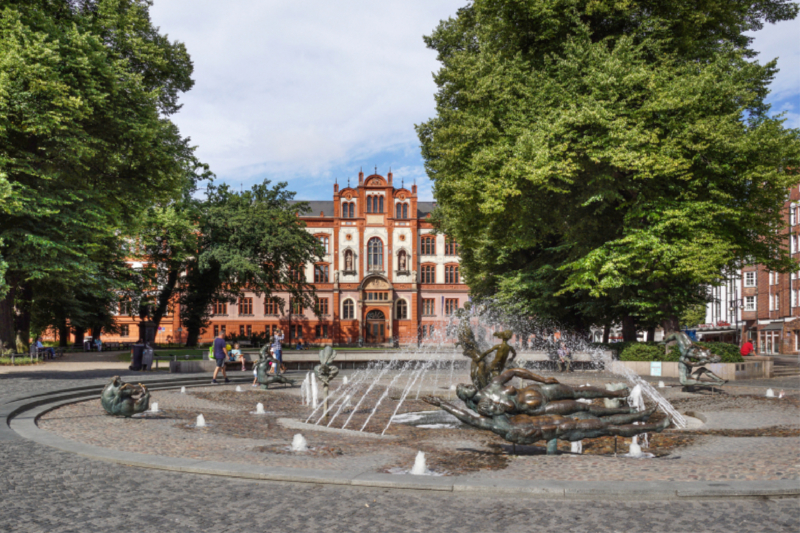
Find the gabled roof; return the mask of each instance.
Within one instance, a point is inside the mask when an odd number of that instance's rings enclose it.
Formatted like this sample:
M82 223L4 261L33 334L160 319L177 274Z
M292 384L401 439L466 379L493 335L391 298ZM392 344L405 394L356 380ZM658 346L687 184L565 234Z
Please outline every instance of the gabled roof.
M418 218L424 218L435 209L436 203L434 202L424 202L418 201L417 204L418 212L417 214Z

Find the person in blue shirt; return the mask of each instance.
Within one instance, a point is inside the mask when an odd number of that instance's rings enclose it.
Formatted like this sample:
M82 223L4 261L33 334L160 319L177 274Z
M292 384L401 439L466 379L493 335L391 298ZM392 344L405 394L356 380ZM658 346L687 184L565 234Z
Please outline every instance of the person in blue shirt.
M278 329L273 337L273 341L272 346L274 358L280 362L281 369L280 370L281 372L285 372L285 366L282 362L282 341L284 340L284 336L282 330Z
M224 379L226 383L230 382L227 376L225 365L227 354L226 343L222 333L221 333L214 339L213 346L213 352L216 365L212 380L212 384L217 384L217 376L221 368Z

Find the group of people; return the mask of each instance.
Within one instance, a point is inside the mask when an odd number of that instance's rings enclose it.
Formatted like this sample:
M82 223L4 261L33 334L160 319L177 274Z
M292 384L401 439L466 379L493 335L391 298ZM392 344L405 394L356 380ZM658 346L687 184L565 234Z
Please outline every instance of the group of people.
M89 338L84 338L83 343L84 351L90 352L94 350L95 351L102 352L102 342L99 336L93 339Z
M242 371L246 371L246 360L239 347L239 343L234 343L232 349L227 343L221 331L214 340L211 347L211 354L216 364L212 379L212 384L218 384L217 378L221 369L225 384L230 382L226 372L226 362L240 362ZM278 361L280 365L280 372L285 372L286 368L282 361L282 344L284 340L284 336L283 331L279 329L274 333L269 350L272 357ZM257 386L257 372L254 367L254 380L252 386ZM273 375L277 370L273 364L268 373Z

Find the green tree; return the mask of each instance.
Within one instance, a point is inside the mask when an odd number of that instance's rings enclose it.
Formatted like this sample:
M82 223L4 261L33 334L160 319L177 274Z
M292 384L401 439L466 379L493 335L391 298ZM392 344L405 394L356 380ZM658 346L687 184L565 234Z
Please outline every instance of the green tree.
M676 329L683 310L704 300L703 284L720 283L722 270L751 260L783 272L791 268L791 259L777 232L782 226L781 207L800 163L800 134L784 127L782 118L770 118L765 100L777 63L756 64L746 31L759 29L763 23L795 18L798 6L792 2L692 2L669 0L656 2L476 0L443 23L425 41L437 51L443 68L435 75L437 116L416 128L439 208L436 219L444 231L459 240L464 273L475 296L496 296L522 306L526 313L563 319L570 325L607 324L611 315L622 323L629 339L637 328L661 323L667 331Z
M8 264L3 280L8 289L0 304L0 343L26 348L37 287L89 279L113 281L113 277L104 276L97 254L121 244L120 240L154 198L173 197L180 191L187 169L195 165L193 150L167 117L178 110L177 97L191 87L192 64L183 44L170 41L150 23L148 0L28 0L3 2L0 12L0 169L11 183L11 206L0 220L0 254Z

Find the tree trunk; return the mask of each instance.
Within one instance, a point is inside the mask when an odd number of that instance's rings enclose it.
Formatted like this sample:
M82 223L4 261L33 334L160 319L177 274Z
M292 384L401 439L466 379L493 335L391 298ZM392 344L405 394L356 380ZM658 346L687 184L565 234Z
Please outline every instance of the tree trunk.
M31 284L28 282L22 284L21 290L19 291L15 307L16 314L15 318L16 346L19 353L27 353L30 348L30 342L31 310L32 306L33 292Z
M611 325L609 324L604 325L603 336L602 341L605 345L609 342L609 338L611 329Z
M78 327L74 327L73 333L75 338L75 345L80 346L82 347L83 345L85 334L85 328Z
M11 288L4 298L0 302L0 353L4 351L14 349L15 347L15 337L14 316L13 299L15 291Z
M637 342L637 335L636 322L633 316L622 316L622 331L623 341L628 342Z
M670 334L676 332L680 332L680 320L678 316L673 315L673 316L667 318L662 321L662 325L664 332L665 337Z
M169 271L166 283L159 293L157 300L156 307L153 313L152 320L158 328L162 319L167 313L168 308L173 296L175 287L179 278L179 268L173 268Z
M96 339L101 337L102 329L102 327L98 326L93 326L91 329L91 334L93 341Z
M62 317L64 318L59 318L58 329L59 346L63 348L68 347L69 343L69 326L68 328L66 317Z
M648 328L646 334L646 341L649 342L655 342L655 338L656 328L655 326Z

